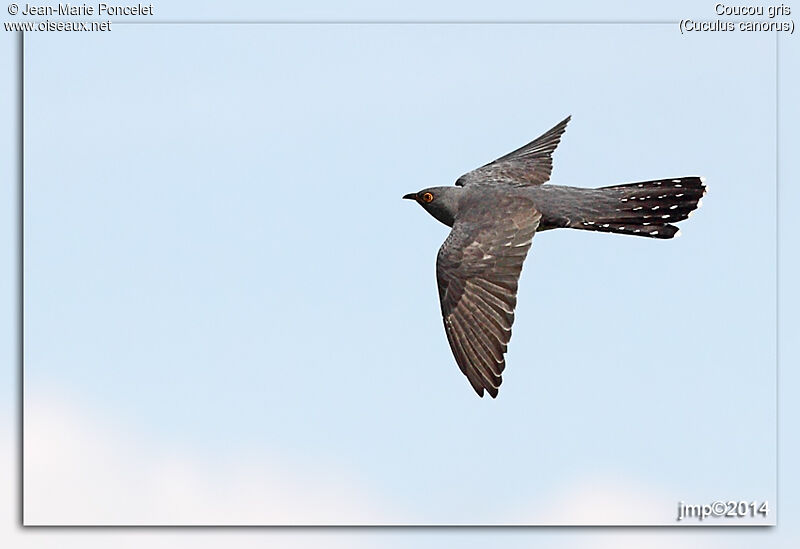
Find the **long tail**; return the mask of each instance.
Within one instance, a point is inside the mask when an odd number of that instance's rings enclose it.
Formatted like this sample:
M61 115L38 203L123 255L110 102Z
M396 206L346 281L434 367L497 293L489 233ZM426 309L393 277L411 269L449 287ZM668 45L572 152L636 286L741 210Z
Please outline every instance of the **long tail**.
M702 199L707 189L703 178L694 176L633 183L593 189L594 199L590 203L584 202L579 214L570 219L568 226L576 229L616 233L655 238L668 239L679 235L680 231L673 223L687 219L693 211L701 206Z

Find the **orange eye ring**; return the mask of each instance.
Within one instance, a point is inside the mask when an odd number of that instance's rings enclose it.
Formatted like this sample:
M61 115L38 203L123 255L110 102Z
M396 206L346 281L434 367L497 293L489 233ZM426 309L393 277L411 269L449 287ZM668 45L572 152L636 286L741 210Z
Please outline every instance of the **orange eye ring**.
M434 195L430 192L426 192L422 194L421 199L423 202L428 203L432 202L434 198Z

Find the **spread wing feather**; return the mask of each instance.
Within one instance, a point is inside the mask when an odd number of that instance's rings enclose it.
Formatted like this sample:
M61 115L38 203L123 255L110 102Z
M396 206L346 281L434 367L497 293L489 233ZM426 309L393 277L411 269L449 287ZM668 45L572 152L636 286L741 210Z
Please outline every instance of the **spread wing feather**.
M470 210L461 213L450 234L440 249L437 259L437 280L446 334L457 363L479 396L486 391L493 397L497 396L505 364L504 358L511 335L519 276L541 216L530 201L516 197L494 199L490 211L483 201Z
M547 132L524 146L462 176L456 181L456 185L463 186L478 183L501 183L522 186L543 184L549 180L552 172L552 155L559 143L562 136L571 117L567 117Z

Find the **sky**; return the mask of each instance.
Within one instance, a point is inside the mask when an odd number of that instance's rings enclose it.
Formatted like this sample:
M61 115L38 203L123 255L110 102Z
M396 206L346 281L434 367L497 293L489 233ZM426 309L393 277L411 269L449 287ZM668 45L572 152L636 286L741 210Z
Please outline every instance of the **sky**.
M775 500L775 41L772 35L681 36L673 26L341 25L119 26L109 36L36 34L26 38L25 335L25 517L28 524L341 524L674 524L676 504L733 499ZM683 237L670 243L565 230L537 236L524 271L505 381L497 401L477 399L453 362L440 325L433 260L447 230L399 196L426 186L453 182L458 175L530 140L568 114L574 117L555 156L553 183L596 186L667 176L706 175L711 188L702 210L682 225ZM524 544L525 534L497 534ZM570 544L562 534L550 534L553 543ZM781 268L797 268L784 253ZM699 533L707 547L718 540Z

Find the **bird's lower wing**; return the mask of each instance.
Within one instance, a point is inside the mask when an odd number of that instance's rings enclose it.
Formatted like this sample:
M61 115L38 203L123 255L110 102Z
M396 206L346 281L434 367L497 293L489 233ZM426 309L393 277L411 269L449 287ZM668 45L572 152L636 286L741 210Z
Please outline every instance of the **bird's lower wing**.
M491 210L479 207L460 216L437 256L437 278L445 330L456 361L478 395L482 397L485 389L493 398L497 396L505 364L504 356L511 335L519 276L541 216L529 201L508 196L505 200L493 201Z

